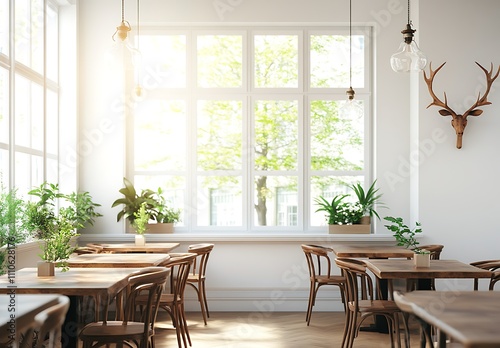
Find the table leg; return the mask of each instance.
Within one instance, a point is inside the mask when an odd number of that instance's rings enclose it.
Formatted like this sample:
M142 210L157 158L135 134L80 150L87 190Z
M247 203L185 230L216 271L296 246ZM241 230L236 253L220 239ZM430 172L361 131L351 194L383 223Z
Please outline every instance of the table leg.
M69 296L70 300L70 305L63 325L62 332L62 348L77 348L78 338L78 316L79 298L76 296Z

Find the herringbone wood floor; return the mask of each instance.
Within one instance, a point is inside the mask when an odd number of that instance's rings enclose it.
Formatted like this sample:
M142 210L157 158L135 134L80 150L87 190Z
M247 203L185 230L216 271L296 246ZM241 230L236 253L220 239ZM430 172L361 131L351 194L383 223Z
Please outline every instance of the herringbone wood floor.
M306 325L304 312L296 313L285 312L267 313L211 312L207 327L205 326L199 312L187 313L189 329L193 348L328 348L336 348L341 346L344 323L344 312L314 312L309 326ZM156 341L155 348L178 348L175 332L166 313L160 310L157 322ZM354 342L354 348L381 348L390 347L389 335L362 331ZM412 322L412 335L411 340L412 346L418 347L418 330Z

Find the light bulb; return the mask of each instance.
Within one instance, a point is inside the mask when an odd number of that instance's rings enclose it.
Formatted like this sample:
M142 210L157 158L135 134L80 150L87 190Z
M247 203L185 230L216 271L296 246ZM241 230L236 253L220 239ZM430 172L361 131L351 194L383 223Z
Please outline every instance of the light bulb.
M419 49L416 43L412 40L409 44L405 42L401 43L397 53L392 55L390 61L392 69L396 72L405 72L420 71L424 69L427 63L427 58L423 52Z
M351 86L346 92L348 96L348 100L340 107L339 112L339 117L346 119L359 119L363 117L364 111L359 102L356 101L354 97L355 93Z

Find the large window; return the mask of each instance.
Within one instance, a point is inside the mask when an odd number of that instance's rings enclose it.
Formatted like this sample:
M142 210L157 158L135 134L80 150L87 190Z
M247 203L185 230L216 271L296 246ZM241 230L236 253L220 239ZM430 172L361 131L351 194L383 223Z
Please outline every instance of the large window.
M315 212L314 198L320 195L327 197L345 192L345 183L369 181L370 169L371 61L369 28L353 28L352 46L349 39L348 28L272 28L257 27L253 28L200 29L141 31L140 44L144 64L134 75L145 90L143 98L136 106L130 132L129 176L139 188L162 188L170 202L183 211L181 227L191 231L306 231L320 229L325 223L324 215ZM345 93L350 85L350 62L352 62L352 86L356 92L356 104L362 115L353 116L343 111L347 98Z
M5 187L16 186L22 195L33 187L45 181L57 182L59 89L58 82L58 64L59 46L58 25L59 21L58 8L51 1L37 0L21 0L17 1L0 0L0 168L1 182Z

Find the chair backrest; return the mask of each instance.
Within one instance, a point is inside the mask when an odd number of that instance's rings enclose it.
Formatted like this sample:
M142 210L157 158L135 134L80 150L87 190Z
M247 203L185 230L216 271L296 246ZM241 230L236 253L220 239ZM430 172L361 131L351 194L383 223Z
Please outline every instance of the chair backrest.
M319 276L331 276L331 260L328 253L333 249L329 249L331 248L315 245L308 245L304 244L301 246L306 258L311 279L315 279Z
M366 265L362 260L346 258L337 258L335 261L337 265L343 272L346 279L345 292L345 297L347 302L352 302L357 311L359 309L358 305L359 299L373 299L372 290L373 292L372 278L366 273Z
M486 270L493 271L492 275L490 279L489 290L493 290L495 285L500 279L500 260L480 260L482 261L478 261L470 263L470 265ZM474 290L478 290L479 281L476 277L474 280Z
M19 347L24 348L30 348L34 347L39 348L43 347L50 348L61 347L61 338L62 328L70 303L69 297L60 295L58 303L42 311L35 316L31 327L27 330ZM36 330L38 332L36 336L37 337L35 345L33 343L33 335Z
M174 294L174 302L178 302L183 300L183 296L187 281L190 272L190 268L198 254L192 253L170 253L171 258L164 266L170 268L172 272L171 280L171 293Z
M205 277L207 264L210 254L214 247L214 244L206 243L202 244L189 245L188 252L197 254L197 256L193 262L191 269L191 274L196 275L200 279Z
M125 324L129 321L142 321L144 324L144 335L143 342L148 342L148 331L153 328L155 323L160 299L163 288L170 273L169 269L162 267L149 267L142 271L138 272L130 277L124 308L124 312L123 323ZM143 311L138 311L135 301L139 295L147 295L147 305L143 306ZM141 317L137 318L137 313L141 313Z
M420 249L426 250L430 252L430 259L433 260L438 260L440 259L440 255L444 247L444 245L435 244L432 244L428 245L424 245L417 247Z

